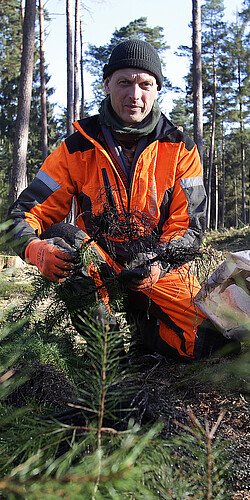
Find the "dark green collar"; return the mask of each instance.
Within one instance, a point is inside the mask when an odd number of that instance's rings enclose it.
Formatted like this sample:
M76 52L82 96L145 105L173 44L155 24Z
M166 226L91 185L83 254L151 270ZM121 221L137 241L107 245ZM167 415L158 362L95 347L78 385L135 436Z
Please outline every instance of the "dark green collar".
M104 125L111 128L112 132L115 132L119 134L127 134L134 137L138 139L143 136L150 134L156 126L159 120L161 115L161 111L159 105L157 101L155 101L152 109L148 116L147 115L142 122L135 126L125 126L122 121L114 111L111 106L110 100L110 96L107 96L101 103L99 110L99 119L100 125Z

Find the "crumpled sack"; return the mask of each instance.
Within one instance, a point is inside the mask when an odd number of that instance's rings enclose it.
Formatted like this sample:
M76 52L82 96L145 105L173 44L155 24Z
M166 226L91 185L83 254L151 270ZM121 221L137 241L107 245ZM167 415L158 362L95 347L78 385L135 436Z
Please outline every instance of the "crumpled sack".
M250 337L250 250L246 250L230 254L226 260L221 264L202 287L194 299L196 305L213 323L224 336L231 339L242 340Z

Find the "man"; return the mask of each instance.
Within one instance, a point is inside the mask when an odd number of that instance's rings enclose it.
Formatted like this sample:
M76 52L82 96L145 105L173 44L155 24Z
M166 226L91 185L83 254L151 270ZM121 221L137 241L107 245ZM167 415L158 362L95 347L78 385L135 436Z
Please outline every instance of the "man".
M188 360L198 359L221 347L226 341L199 310L194 305L192 300L201 287L185 264L199 248L202 238L206 200L202 177L202 169L196 145L166 119L160 110L157 100L163 81L160 59L156 51L149 43L139 40L127 40L116 46L104 68L104 85L107 96L102 103L98 115L74 122L76 132L65 140L46 160L36 177L10 209L10 215L14 222L16 238L20 255L40 270L44 276L53 281L60 282L71 276L74 269L74 247L88 240L100 264L98 274L101 283L105 275L116 276L128 295L127 315L136 324L147 350ZM86 271L81 270L71 282L75 293L85 284L97 283L91 263ZM73 196L77 206L77 228L66 224L57 224L64 220L70 210ZM109 309L108 297L99 295L99 303Z

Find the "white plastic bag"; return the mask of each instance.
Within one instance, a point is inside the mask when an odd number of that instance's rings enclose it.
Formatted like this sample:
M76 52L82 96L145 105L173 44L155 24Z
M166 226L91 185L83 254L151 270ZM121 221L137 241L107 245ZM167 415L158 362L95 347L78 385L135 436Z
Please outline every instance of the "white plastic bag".
M244 338L250 338L250 250L246 250L239 252L230 254L224 263L220 265L203 286L194 299L196 306L209 318L225 337L240 340Z

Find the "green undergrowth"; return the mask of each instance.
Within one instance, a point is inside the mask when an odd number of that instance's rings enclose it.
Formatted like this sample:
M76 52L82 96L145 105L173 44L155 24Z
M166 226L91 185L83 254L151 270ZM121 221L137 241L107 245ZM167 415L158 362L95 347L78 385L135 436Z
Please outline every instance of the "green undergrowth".
M233 252L245 250L250 248L250 226L245 226L240 229L233 228L216 231L206 231L203 244L204 246L211 245L217 250L228 252Z
M19 283L13 279L11 280L5 281L1 281L0 288L1 300L6 299L13 297L13 299L17 299L19 295L20 300L22 297L31 295L33 291L33 284L31 283Z
M18 358L22 355L21 348L14 356L6 355L1 364L0 393L2 400L0 411L0 447L0 485L2 498L11 499L67 498L106 499L182 499L207 498L227 499L229 490L233 487L233 478L237 476L232 467L232 445L219 437L218 430L224 415L223 411L213 424L206 420L202 423L189 408L186 423L175 421L177 431L167 436L162 434L163 422L149 423L142 426L135 422L132 415L121 426L117 426L117 403L122 404L123 398L127 398L128 383L131 378L131 371L119 366L120 341L115 334L110 341L107 329L95 331L95 342L91 343L92 327L87 321L89 355L79 370L77 388L77 402L72 402L73 408L82 408L81 422L73 423L60 421L53 412L53 404L40 403L30 399L20 408L16 408L11 399L12 392L24 387L19 373L11 369L9 365L18 364ZM182 392L181 384L198 383L198 363L194 368L182 366L182 379L176 385L176 391ZM23 324L15 325L16 330L21 336ZM113 388L123 382L123 389L121 393ZM5 340L12 335L6 331Z

